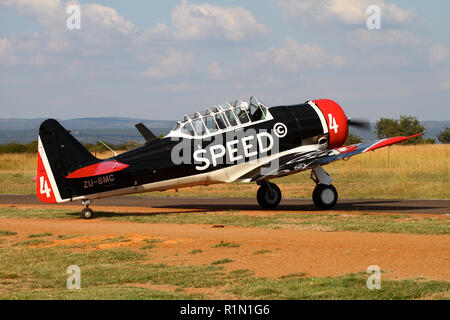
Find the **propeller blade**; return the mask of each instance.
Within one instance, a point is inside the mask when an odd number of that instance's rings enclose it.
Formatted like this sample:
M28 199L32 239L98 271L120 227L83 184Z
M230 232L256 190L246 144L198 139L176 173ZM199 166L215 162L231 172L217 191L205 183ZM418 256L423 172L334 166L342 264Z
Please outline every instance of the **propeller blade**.
M348 124L351 126L359 128L366 130L371 130L371 126L369 121L365 119L353 119L349 118L348 120Z

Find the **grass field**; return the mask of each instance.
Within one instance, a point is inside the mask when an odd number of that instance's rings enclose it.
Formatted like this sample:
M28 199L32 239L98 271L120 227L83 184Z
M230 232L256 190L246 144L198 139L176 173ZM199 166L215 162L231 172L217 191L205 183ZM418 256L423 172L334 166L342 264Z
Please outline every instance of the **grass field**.
M306 278L295 274L277 279L254 277L249 270L238 270L226 272L220 263L202 266L175 266L147 263L148 253L126 249L100 250L85 252L73 252L65 247L51 248L33 248L22 246L18 248L0 248L0 256L3 262L0 268L0 299L168 299L208 299L208 289L217 288L227 297L246 299L410 299L445 298L450 290L450 283L441 281L408 280L384 281L382 290L368 290L366 286L367 275L362 272L358 274L350 274L338 277ZM82 272L81 290L68 290L66 286L67 275L65 269L76 260Z
M3 262L0 269L0 299L168 299L208 299L207 289L218 288L229 298L254 299L410 299L445 298L450 290L450 283L439 281L410 280L384 281L382 290L368 290L366 286L367 275L363 273L346 275L338 277L306 278L298 274L277 279L254 277L249 270L239 270L226 272L220 263L203 266L174 266L145 263L148 254L127 249L101 250L82 253L71 251L65 248L37 248L22 247L18 248L0 248L0 256ZM81 290L67 290L66 285L67 276L65 269L76 260L82 272Z
M157 261L157 250L164 256L175 253L159 247L165 242L161 239L141 237L137 240L121 235L113 235L106 237L89 238L82 234L61 232L46 232L22 234L12 230L0 230L0 299L225 299L446 299L450 298L450 282L433 280L420 277L399 280L383 279L381 290L370 290L366 287L367 275L363 269L359 272L330 277L312 277L305 273L299 272L276 277L258 277L249 269L230 270L226 267L247 254L236 255L246 247L239 240L209 244L201 249L185 249L185 256L210 255L212 251L222 252L221 258L211 258L210 263L196 264L185 263L178 253L168 260L179 263L162 263ZM237 212L222 211L218 212L153 215L141 215L107 212L98 212L98 220L132 222L139 224L204 224L221 223L224 227L235 226L250 228L313 230L320 232L346 231L351 232L429 234L450 235L450 217L434 218L403 215L390 215L302 214L250 215ZM24 223L32 224L34 219L74 220L79 214L77 210L59 209L36 209L12 207L0 209L0 218L23 219ZM70 290L66 288L67 267L74 264L81 268L81 290ZM249 255L264 261L264 257L276 253L278 249L260 247L258 251L253 249ZM133 244L125 247L107 247L119 243Z
M338 190L340 198L365 199L450 199L449 177L450 155L450 145L415 145L413 146L392 146L368 153L356 156L348 161L339 161L326 166L327 172L334 178L334 184ZM0 194L35 194L35 183L32 179L36 174L36 156L28 154L1 154L0 159ZM145 194L149 196L188 197L254 197L258 187L254 184L234 183L228 184L214 185L175 190ZM310 198L314 185L309 178L309 171L274 180L280 187L285 198ZM100 157L109 157L111 153L100 155Z

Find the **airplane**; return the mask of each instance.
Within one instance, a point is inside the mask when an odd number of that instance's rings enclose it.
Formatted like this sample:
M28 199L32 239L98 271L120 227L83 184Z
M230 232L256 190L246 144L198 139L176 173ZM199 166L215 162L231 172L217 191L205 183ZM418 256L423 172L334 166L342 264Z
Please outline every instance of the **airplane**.
M269 180L311 169L311 178L316 184L312 196L315 206L321 210L331 210L337 202L338 194L331 178L323 167L331 162L342 159L346 160L355 155L371 151L410 139L420 134L407 137L402 136L344 146L350 125L370 129L370 124L365 121L348 118L338 103L327 99L311 100L296 105L267 106L252 96L248 103L239 100L207 108L202 112L187 115L164 137L158 138L141 122L135 126L146 141L144 145L106 159L97 159L64 128L55 119L49 119L40 124L38 142L38 158L36 192L38 199L45 203L61 203L79 201L85 207L81 212L82 218L91 219L95 213L89 206L94 200L115 196L222 183L243 182L259 184L256 199L261 209L275 209L280 203L282 195L279 187Z

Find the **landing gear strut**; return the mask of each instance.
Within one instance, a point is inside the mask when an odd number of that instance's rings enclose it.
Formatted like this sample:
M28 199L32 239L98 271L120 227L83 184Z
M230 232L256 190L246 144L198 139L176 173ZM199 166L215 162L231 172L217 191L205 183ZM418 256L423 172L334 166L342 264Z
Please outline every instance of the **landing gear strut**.
M81 212L81 217L85 219L89 219L93 218L94 214L94 212L93 210L89 208L89 206L91 202L90 200L84 200L81 204L87 206Z
M322 167L316 167L311 173L311 178L316 184L312 197L314 203L317 208L323 210L329 210L333 208L336 204L338 199L338 194L336 188L331 184L333 180L326 172Z
M277 185L273 183L267 182L269 181L265 181L260 184L260 187L257 192L257 200L261 208L266 209L272 209L276 208L279 204L281 200L282 196L281 191Z

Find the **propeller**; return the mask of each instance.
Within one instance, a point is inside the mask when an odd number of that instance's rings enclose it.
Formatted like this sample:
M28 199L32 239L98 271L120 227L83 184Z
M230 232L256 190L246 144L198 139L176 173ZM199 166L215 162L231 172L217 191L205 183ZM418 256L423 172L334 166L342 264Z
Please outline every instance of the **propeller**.
M365 119L354 119L348 118L348 124L351 126L359 128L365 130L371 130L371 126L369 121Z

